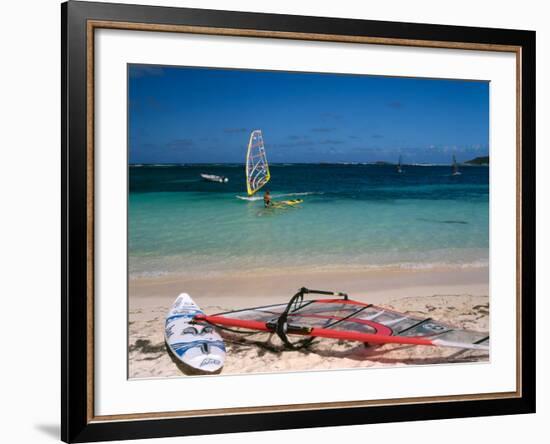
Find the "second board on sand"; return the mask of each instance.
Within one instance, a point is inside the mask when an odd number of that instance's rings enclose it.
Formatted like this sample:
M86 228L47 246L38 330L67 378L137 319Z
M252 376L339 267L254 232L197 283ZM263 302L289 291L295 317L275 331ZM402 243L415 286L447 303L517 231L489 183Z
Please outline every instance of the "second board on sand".
M165 342L173 360L187 373L206 374L219 373L224 365L225 357L225 345L221 336L217 333L212 325L202 323L198 324L193 321L195 317L204 313L186 292L178 296L167 315L165 323Z

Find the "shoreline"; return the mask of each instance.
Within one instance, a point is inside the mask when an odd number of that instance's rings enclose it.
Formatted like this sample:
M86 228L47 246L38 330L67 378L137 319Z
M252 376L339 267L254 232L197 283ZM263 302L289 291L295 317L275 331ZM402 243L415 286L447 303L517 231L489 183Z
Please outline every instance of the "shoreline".
M230 303L226 298L231 297L238 301L251 298L262 302L274 298L287 300L301 287L323 290L345 292L354 298L367 299L371 302L378 303L392 299L410 296L425 296L429 294L448 294L465 293L473 295L489 295L489 266L457 268L448 267L421 269L356 269L352 268L275 270L270 272L243 272L239 271L210 276L206 275L200 276L172 275L167 276L130 278L128 296L130 307L133 300L148 298L161 299L170 298L170 302L183 292L189 293L201 306L201 299L208 305L217 298L223 298L225 304Z
M151 272L129 271L129 280L176 279L203 278L215 278L235 276L249 276L253 274L257 276L288 275L319 273L361 273L435 271L434 272L484 269L489 267L489 258L481 258L463 262L414 262L408 261L397 263L360 263L356 262L327 264L323 262L297 265L290 265L282 266L278 261L268 266L250 268L247 261L238 267L215 266L211 270L207 268L180 270Z

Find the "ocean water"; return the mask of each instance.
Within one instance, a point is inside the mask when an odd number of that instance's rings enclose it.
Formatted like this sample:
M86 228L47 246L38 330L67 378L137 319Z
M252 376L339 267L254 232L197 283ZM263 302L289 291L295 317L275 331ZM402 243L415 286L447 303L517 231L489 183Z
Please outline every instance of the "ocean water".
M205 275L237 271L245 273L257 270L271 270L282 267L324 268L379 267L423 268L438 267L478 267L487 265L489 258L489 167L461 167L461 176L451 176L451 166L403 166L404 173L398 175L392 165L284 164L270 166L272 179L267 186L275 200L299 198L305 200L300 206L286 209L264 209L262 201L242 201L235 196L245 196L244 165L142 165L129 167L129 204L128 211L129 271L131 276L152 276L168 274ZM229 183L223 184L202 181L200 172L229 177Z

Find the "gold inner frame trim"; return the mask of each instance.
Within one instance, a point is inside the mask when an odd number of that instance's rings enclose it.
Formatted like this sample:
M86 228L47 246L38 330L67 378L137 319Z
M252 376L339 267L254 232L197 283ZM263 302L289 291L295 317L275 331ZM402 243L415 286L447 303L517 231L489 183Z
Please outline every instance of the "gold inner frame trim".
M424 403L457 402L479 400L504 399L517 397L515 392L502 392L498 393L466 395L399 398L382 400L360 401L348 401L304 404L295 404L248 407L242 407L211 409L165 412L143 413L95 416L91 422L130 420L159 419L170 418L183 418L207 416L232 415L252 413L290 412L308 410L327 410L341 408L356 408L382 406L414 404L420 402Z
M320 410L428 403L455 402L518 398L522 396L521 378L522 374L521 325L521 281L521 229L522 225L521 200L522 107L521 46L478 43L423 40L323 34L226 28L123 22L115 21L87 20L87 222L87 397L87 419L88 423L169 418L187 418L192 417L301 411L306 410ZM516 392L505 392L444 396L399 398L383 400L344 401L335 402L224 408L162 412L151 412L95 416L94 411L94 221L94 43L95 29L108 29L159 32L169 32L208 35L283 39L328 42L402 46L409 47L452 49L515 53L516 59L516 257Z

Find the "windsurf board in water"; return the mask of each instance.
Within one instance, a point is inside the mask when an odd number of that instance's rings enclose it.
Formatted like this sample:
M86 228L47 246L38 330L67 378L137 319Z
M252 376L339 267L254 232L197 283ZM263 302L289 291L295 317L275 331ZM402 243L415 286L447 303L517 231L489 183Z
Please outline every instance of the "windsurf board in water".
M274 201L271 206L271 208L281 208L295 206L300 204L303 203L303 199L294 199L292 200Z
M237 195L236 197L239 199L249 201L256 201L263 200L263 196L243 196Z
M270 196L273 198L290 197L301 196L305 196L318 194L322 194L324 193L316 192L298 192L296 193L273 194ZM236 195L236 198L247 201L258 201L263 200L263 195L245 196ZM293 201L300 200L302 199L292 199L288 201Z
M168 313L165 323L165 340L168 348L175 360L183 365L184 369L194 372L207 374L220 372L224 364L225 356L225 346L223 340L212 325L205 323L193 323L193 318L198 315L204 315L204 313L188 294L182 293L177 298Z

